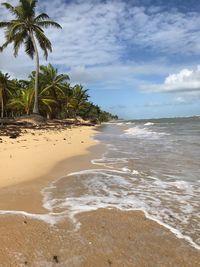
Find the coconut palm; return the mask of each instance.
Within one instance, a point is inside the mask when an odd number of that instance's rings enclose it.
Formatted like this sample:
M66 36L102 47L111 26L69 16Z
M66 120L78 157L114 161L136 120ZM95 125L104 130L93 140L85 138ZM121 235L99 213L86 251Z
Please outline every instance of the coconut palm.
M16 110L16 111L20 111L23 114L30 115L31 109L33 105L34 93L34 89L35 88L31 87L31 82L25 89L25 87L20 89L18 92L17 96L15 95L14 97L10 99L8 106L9 107ZM49 114L50 113L52 112L52 106L56 104L56 101L50 97L46 96L45 93L46 92L41 91L39 94L39 101L41 108L42 111Z
M39 90L42 94L42 95L47 97L48 98L54 99L56 105L54 105L54 110L55 111L51 112L51 116L55 117L56 113L60 113L58 111L62 112L61 111L64 104L65 104L67 95L68 95L69 85L68 80L69 82L69 76L66 74L58 74L58 70L55 68L50 64L46 65L48 66L40 66L39 79ZM28 77L30 78L32 83L34 83L35 79L35 71Z
M71 97L69 105L73 112L75 118L78 114L78 112L84 109L87 99L88 101L89 96L87 92L88 92L88 90L83 88L83 86L78 84L72 88L72 97Z
M57 102L60 94L64 96L64 88L69 79L69 76L66 74L58 74L58 72L56 68L55 68L50 64L47 65L49 66L40 66L40 78L41 86L43 93L45 92L52 96Z
M39 56L38 49L36 41L37 41L41 49L43 50L45 58L47 59L48 53L52 51L52 46L50 41L45 35L43 28L53 27L60 28L62 27L59 24L51 20L47 14L43 13L36 15L35 9L36 9L37 0L19 0L19 5L15 7L8 3L1 4L9 11L14 15L15 19L5 22L0 22L0 28L6 28L5 34L6 42L2 45L1 50L2 51L10 44L12 43L14 48L14 56L17 56L20 47L23 43L25 46L25 51L33 60L34 56L36 61L35 84L35 95L33 113L39 114L38 99L38 88L39 66Z
M16 110L17 111L22 111L23 114L25 112L26 115L28 115L30 114L33 103L34 93L34 89L30 87L28 88L21 88L21 89L18 93L18 95L12 98L9 102L8 107L9 107Z

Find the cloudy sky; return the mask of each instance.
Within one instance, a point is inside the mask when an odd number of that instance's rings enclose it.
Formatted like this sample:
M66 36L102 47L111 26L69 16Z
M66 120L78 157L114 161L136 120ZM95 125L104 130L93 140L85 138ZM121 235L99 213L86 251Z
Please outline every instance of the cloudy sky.
M53 46L53 53L49 55L47 63L41 55L41 63L45 65L49 62L56 66L60 72L65 72L69 74L72 83L82 83L90 90L91 100L110 112L118 114L121 118L143 118L200 115L200 0L194 0L88 0L50 0L39 0L37 12L47 12L51 18L62 24L63 30L54 29L45 31ZM13 58L11 46L0 55L0 70L8 72L14 77L25 78L34 68L34 62L26 56L22 48L17 59ZM0 7L0 20L5 20L9 18L7 11ZM4 40L4 32L0 29L0 45ZM15 5L18 0L6 0Z

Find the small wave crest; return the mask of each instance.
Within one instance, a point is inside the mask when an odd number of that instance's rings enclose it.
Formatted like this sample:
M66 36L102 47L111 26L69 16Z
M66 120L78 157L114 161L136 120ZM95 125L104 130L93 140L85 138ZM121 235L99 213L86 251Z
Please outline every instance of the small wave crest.
M157 139L161 137L162 136L167 135L166 133L156 132L146 128L147 127L141 128L137 126L134 127L132 127L126 130L124 130L126 136L140 138Z
M143 125L145 126L153 126L155 124L151 122L148 122Z

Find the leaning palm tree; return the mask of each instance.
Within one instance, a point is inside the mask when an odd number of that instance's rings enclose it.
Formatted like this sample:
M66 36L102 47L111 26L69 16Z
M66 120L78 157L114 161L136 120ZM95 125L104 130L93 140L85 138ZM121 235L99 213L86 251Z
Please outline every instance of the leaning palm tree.
M5 22L0 22L0 28L6 28L5 34L6 42L2 46L0 50L3 51L9 44L13 43L14 49L14 56L17 56L20 47L23 43L25 46L25 51L33 60L34 56L36 61L35 84L35 95L33 113L39 114L38 99L38 88L39 66L39 55L38 51L37 42L43 51L46 59L47 59L49 51L52 52L52 46L50 41L45 35L43 28L53 27L60 28L62 27L59 24L51 20L46 13L42 13L36 16L35 10L36 8L37 0L19 0L19 5L15 7L8 3L1 4L12 13L15 17L13 20Z

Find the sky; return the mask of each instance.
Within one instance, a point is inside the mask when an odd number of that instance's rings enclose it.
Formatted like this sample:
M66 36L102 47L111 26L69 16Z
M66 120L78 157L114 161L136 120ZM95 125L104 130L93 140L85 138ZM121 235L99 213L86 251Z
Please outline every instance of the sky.
M46 34L52 43L53 51L49 56L47 62L40 52L40 63L45 65L51 63L57 68L59 72L68 74L72 84L81 83L89 90L90 100L104 109L125 119L155 118L164 117L189 116L200 114L200 0L83 0L38 0L37 12L45 12L62 26L62 30L54 29L45 30ZM12 45L0 54L0 70L9 73L12 77L27 78L29 73L34 69L36 63L26 55L22 47L17 58L13 57ZM10 16L4 8L0 6L0 21L9 20ZM4 31L0 28L0 46L4 41ZM16 5L18 0L6 0L11 4ZM5 0L0 0L1 4Z

